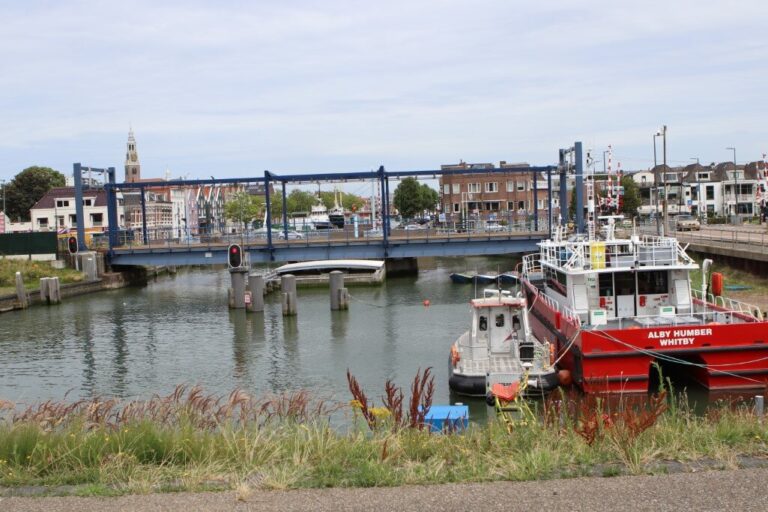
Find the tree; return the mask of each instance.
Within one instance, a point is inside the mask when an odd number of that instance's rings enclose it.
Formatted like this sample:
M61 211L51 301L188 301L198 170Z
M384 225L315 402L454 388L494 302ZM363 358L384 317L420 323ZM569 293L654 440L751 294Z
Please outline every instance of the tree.
M435 210L435 208L439 201L439 195L437 191L430 187L426 184L422 184L421 187L422 210L433 211Z
M621 212L633 217L637 215L637 211L641 203L639 192L637 185L630 175L626 175L621 178L621 185L624 190L624 194L622 198L622 203Z
M246 230L248 225L253 219L258 217L263 211L263 207L259 207L258 203L254 199L256 198L243 190L234 194L225 204L225 215L227 218L237 222L242 222Z
M394 192L394 197L393 204L403 217L410 218L422 212L423 208L423 203L421 186L415 178L409 177L402 180Z
M66 183L64 175L59 172L47 167L32 166L25 169L15 176L5 189L6 214L12 219L30 221L30 209L51 189L55 187L64 187Z
M312 206L316 205L316 196L310 192L294 189L287 197L287 209L289 213L302 212L310 212Z

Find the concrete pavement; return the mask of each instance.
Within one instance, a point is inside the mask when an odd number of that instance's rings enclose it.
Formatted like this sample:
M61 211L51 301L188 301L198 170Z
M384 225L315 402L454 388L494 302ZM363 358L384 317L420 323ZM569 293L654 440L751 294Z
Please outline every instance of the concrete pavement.
M124 496L112 498L45 497L41 498L0 498L0 510L4 512L115 511L171 512L212 511L358 511L484 511L601 511L768 511L768 468L759 468L649 476L590 478L521 482L499 482L479 484L453 484L388 488L327 489L284 491L264 491L208 493L180 493Z

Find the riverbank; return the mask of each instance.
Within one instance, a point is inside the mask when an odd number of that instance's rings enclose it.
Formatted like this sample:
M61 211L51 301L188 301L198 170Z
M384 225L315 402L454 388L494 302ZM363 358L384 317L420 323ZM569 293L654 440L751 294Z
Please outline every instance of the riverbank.
M0 427L0 495L29 492L105 496L177 491L232 490L244 495L254 491L336 487L382 487L429 484L537 480L591 476L645 475L764 466L768 452L768 426L759 420L748 405L723 403L712 406L705 416L696 415L677 399L656 400L645 397L627 398L611 405L598 398L584 399L559 394L542 404L538 421L519 422L510 430L504 422L491 419L485 424L471 424L465 432L438 434L420 428L395 427L386 407L371 410L377 425L370 430L359 405L313 401L306 392L255 399L238 390L225 397L206 396L197 388L179 388L174 394L141 402L120 403L112 400L79 401L73 404L47 402L24 410L15 410L12 404L0 402L6 416ZM346 428L331 427L326 419L335 412L344 415Z
M765 483L768 479L768 468L716 471L702 471L674 474L604 478L580 478L526 482L462 483L422 486L320 489L285 491L254 490L249 492L228 491L223 492L155 494L134 495L111 498L93 497L22 497L0 498L0 506L6 512L30 512L60 510L70 510L107 512L129 510L179 512L194 510L277 511L284 512L312 510L326 512L372 510L384 512L478 510L489 512L501 511L562 510L651 511L720 511L724 510L761 511L765 509Z

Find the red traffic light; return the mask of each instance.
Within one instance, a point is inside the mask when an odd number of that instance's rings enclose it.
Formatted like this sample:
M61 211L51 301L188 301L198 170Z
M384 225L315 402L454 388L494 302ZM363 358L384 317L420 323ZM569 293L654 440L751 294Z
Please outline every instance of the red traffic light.
M237 244L233 244L229 246L228 255L228 266L231 268L237 268L241 267L243 263L242 258L242 248Z
M70 254L76 254L78 251L78 242L76 237L71 235L68 239L68 250Z

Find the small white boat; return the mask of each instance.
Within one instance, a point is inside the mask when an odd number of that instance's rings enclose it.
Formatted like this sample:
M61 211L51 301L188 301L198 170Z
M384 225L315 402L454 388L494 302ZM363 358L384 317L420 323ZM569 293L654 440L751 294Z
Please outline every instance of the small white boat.
M486 396L491 385L497 383L508 385L522 382L527 395L543 394L558 386L558 377L553 364L554 346L539 341L532 334L527 315L526 300L521 297L511 297L507 292L496 290L485 290L484 297L470 301L472 318L470 330L461 335L451 346L449 365L449 387L457 393L472 396Z
M309 261L287 264L275 269L277 276L291 274L297 276L297 283L322 283L328 281L330 272L337 270L345 273L345 283L381 283L385 277L386 271L385 262L381 260L366 260L344 259L342 260L325 260Z

